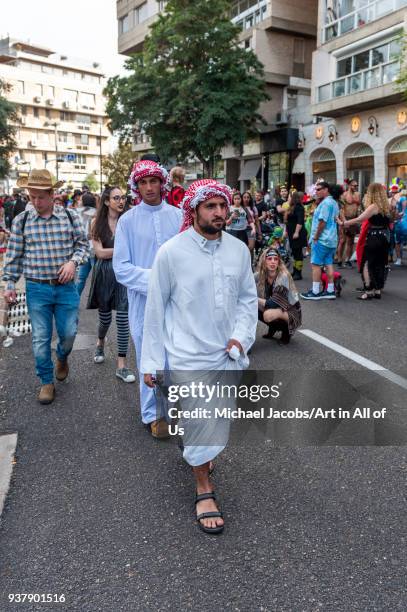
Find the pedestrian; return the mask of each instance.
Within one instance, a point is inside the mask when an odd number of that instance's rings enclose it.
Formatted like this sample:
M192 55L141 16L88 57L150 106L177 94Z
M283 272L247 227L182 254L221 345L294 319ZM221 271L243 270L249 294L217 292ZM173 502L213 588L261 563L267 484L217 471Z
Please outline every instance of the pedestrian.
M240 192L235 192L232 197L232 206L230 209L229 214L226 220L226 228L229 234L237 238L242 241L248 246L248 242L247 229L249 226L247 213L242 201L242 196Z
M388 261L388 254L390 242L390 236L389 227L391 219L390 208L385 188L380 183L372 183L368 187L364 202L365 208L364 212L355 218L344 222L345 227L360 223L369 219L369 225L367 230L365 246L363 252L363 268L367 274L366 282L367 290L357 298L364 301L374 298L381 299L381 291L384 286L385 280L385 271Z
M129 304L129 319L130 329L136 350L137 364L139 373L141 414L143 423L147 425L154 437L161 438L168 436L168 427L164 417L158 413L155 392L146 386L140 368L141 350L143 334L144 313L151 270L155 256L160 246L179 232L182 221L181 210L167 204L164 199L166 191L167 173L165 169L154 161L147 160L134 163L129 182L133 198L140 198L140 204L124 214L117 223L113 261L113 266L117 281L127 287Z
M126 360L129 342L129 330L127 288L117 281L113 268L112 262L115 242L115 236L118 220L124 211L126 198L119 187L109 187L102 194L100 206L92 226L91 233L96 262L93 269L91 286L87 305L88 309L98 309L99 318L98 339L94 357L94 363L99 364L105 362L105 354L104 349L106 336L112 321L112 311L116 310L117 346L117 363L116 376L124 382L132 384L136 380L133 372L127 368Z
M24 211L14 219L6 256L3 279L7 283L4 295L8 304L13 304L16 300L15 284L23 272L26 280L26 293L28 310L32 327L32 341L37 375L42 383L38 398L40 404L50 404L55 398L53 363L51 357L51 346L54 318L58 339L56 351L57 358L55 370L56 379L63 382L67 377L69 372L68 359L77 333L79 298L74 280L77 266L88 257L88 242L78 215L75 211L67 211L53 202L54 188L60 184L54 185L51 174L46 170L32 170L27 178L18 180L18 184L28 189L33 210Z
M157 255L151 275L146 310L141 368L147 385L153 389L158 372L164 369L167 355L169 369L175 380L187 378L190 385L198 375L205 381L222 381L228 372L241 372L248 364L247 353L255 339L257 320L257 296L249 252L242 242L222 231L231 201L231 188L212 179L195 181L187 190L184 201L184 231L163 245ZM229 419L216 418L212 410L210 418L180 419L184 429L183 446L183 457L193 470L195 479L197 522L205 533L216 534L223 530L224 521L217 505L210 477L211 462L226 446L229 429ZM189 408L201 405L202 401L190 398L180 405ZM189 379L185 370L191 371ZM235 352L237 360L231 357Z
M290 194L288 202L290 207L286 212L285 219L286 229L293 259L293 280L302 280L303 258L303 250L307 245L307 233L305 227L305 212L303 203L304 193L296 191Z
M185 170L180 166L176 166L171 169L169 182L170 186L166 199L169 204L180 208L183 199L185 194L185 190L183 184L185 180Z
M258 189L255 193L255 203L258 213L260 219L264 212L266 212L269 208L265 201L264 200L264 195L262 190Z
M90 255L87 261L79 266L77 276L76 283L79 296L81 296L89 275L95 262L95 258L91 233L91 228L92 222L95 218L96 214L96 199L94 195L88 191L83 194L81 201L81 205L76 208L79 215L89 241L89 247Z
M18 192L16 196L16 197L13 209L13 220L22 212L24 212L27 206L27 202L28 202L27 198L24 193Z
M288 187L284 184L277 187L276 190L276 197L274 207L276 216L279 223L282 224L284 223L284 213L287 208L287 204L289 195Z
M75 209L81 207L82 193L83 192L79 189L76 189L73 193L72 201L70 205L71 208Z
M258 319L269 326L268 332L262 338L272 339L277 331L281 331L281 343L287 344L297 328L301 325L302 317L298 293L291 275L281 258L277 249L269 248L264 251L260 258L257 272L255 276L258 296Z
M247 191L242 194L242 203L248 215L249 224L249 228L247 229L248 241L248 246L253 260L253 256L256 240L256 234L261 234L260 224L258 218L258 212L256 207L254 204L251 192ZM255 230L253 234L253 224Z
M407 202L406 191L403 189L400 193L400 197L396 204L396 212L394 224L394 238L396 254L395 266L402 266L402 251L403 247L407 242Z
M353 268L351 259L354 251L355 236L359 233L360 229L358 225L353 224L346 228L343 224L339 229L339 240L337 252L337 264L340 269L344 265L349 268ZM347 188L340 199L340 219L344 221L356 218L360 212L361 200L360 194L358 191L358 182L354 179L346 180ZM345 262L343 260L345 255Z
M333 263L337 247L338 239L337 223L339 212L338 204L329 192L330 187L328 183L324 181L319 181L316 186L316 193L320 203L314 212L311 231L311 241L312 288L308 292L301 293L301 297L307 300L336 299L334 284L334 270ZM321 290L321 276L323 267L325 267L328 278L328 283L327 290Z

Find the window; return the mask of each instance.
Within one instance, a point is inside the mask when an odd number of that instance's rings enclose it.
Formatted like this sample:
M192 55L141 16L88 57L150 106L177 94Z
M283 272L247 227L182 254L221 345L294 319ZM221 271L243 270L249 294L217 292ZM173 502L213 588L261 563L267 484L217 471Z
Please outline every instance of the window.
M35 97L36 96L43 96L43 85L41 84L35 84L33 89Z
M91 122L91 117L88 115L80 114L76 114L76 119L77 123L89 125Z
M124 34L130 30L130 23L129 14L126 15L119 19L119 32L120 34Z
M101 138L102 137L98 136L96 138L96 145L99 147L101 144Z
M134 11L134 21L135 25L141 24L142 23L148 19L149 15L147 2L144 2L144 3L137 7Z
M67 136L68 136L66 132L58 132L58 141L61 143L67 143L68 139Z
M22 116L26 116L27 114L27 107L25 105L21 105L20 107L20 111Z
M54 70L52 66L44 65L41 66L41 71L46 74L53 74L54 72Z
M45 85L45 97L49 99L53 99L55 96L55 89L54 87L49 85Z
M24 81L17 81L16 86L15 84L14 88L18 94L23 95L25 94L25 85Z
M40 117L39 116L39 109L37 107L33 107L33 116L36 118Z
M87 108L91 107L94 108L95 106L95 95L93 94L88 93L80 92L79 97L79 102L82 106L86 106Z
M68 122L73 121L73 113L65 111L60 111L60 120L63 121Z
M51 109L45 109L45 114L47 119L51 119L52 115L51 111L49 110Z
M345 76L346 76L352 73L352 58L350 57L345 59L338 61L337 68L337 77L339 78Z
M48 159L48 153L46 152L42 152L42 156L44 161L46 162Z
M77 164L86 165L86 155L80 154L76 154L76 162Z
M87 134L81 134L80 137L80 143L83 145L89 145L89 135Z
M63 93L64 99L64 101L66 101L72 104L76 104L78 92L74 90L70 90L64 89Z
M358 54L354 56L354 63L353 72L356 72L369 68L369 59L370 53L369 51L365 51L363 52Z

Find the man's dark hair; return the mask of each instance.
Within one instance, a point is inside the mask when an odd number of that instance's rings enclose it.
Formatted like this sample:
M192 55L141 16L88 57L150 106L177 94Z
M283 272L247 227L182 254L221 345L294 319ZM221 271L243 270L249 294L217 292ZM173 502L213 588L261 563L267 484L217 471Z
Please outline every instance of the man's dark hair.
M318 185L323 188L329 190L330 188L330 186L328 182L324 181L320 181L319 183L318 181Z
M141 157L140 161L152 161L157 163L160 164L160 158L157 154L153 153L147 153Z
M85 208L86 207L96 208L96 200L95 196L91 193L87 192L83 194L82 199L82 204Z
M343 194L344 192L342 185L336 184L332 185L330 185L329 190L330 195L337 201L338 201Z

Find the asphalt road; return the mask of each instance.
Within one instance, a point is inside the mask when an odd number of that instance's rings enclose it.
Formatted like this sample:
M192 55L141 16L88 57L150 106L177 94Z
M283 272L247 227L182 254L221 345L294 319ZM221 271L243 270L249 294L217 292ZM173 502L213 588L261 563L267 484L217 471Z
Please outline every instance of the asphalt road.
M340 422L323 430L282 428L253 442L236 436L217 462L214 480L226 519L226 530L218 539L205 536L194 523L192 477L174 441L154 442L139 423L136 385L125 385L114 378L114 338L112 334L106 364L94 366L90 344L95 328L95 313L82 311L78 348L72 354L69 382L59 385L57 400L51 407L40 406L35 399L37 388L28 338L21 338L0 356L0 432L18 432L16 463L0 529L0 610L69 610L81 612L106 611L217 610L291 612L405 611L406 607L406 493L407 451L404 438L405 389L299 332L288 347L261 338L262 326L252 356L252 368L274 371L273 380L282 382L284 406L320 400L329 408L343 399L353 406L362 401L393 408L391 419L384 427L361 423L359 428ZM407 378L406 330L407 326L407 267L392 271L382 301L356 302L354 288L360 283L355 271L343 271L348 281L342 298L335 302L303 303L304 327ZM42 593L65 594L65 604L9 604L8 593ZM305 446L317 436L322 446ZM307 279L298 285L301 290L308 286Z

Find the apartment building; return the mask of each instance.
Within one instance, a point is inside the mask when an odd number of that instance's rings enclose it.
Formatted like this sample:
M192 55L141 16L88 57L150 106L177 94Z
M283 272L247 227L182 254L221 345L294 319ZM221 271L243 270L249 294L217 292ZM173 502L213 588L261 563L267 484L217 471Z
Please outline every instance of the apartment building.
M319 0L318 45L313 57L312 96L312 112L314 116L314 123L304 128L305 147L303 160L308 185L321 175L327 180L342 183L345 178L356 178L363 192L371 181L387 183L397 175L407 180L407 106L395 83L400 71L400 55L407 17L407 0Z
M107 127L107 119L103 94L104 77L99 64L75 60L56 53L49 49L20 40L5 38L0 40L0 78L12 87L7 97L19 106L21 119L17 134L18 150L12 154L12 172L4 184L2 189L10 191L15 184L18 177L27 174L31 168L45 167L66 184L76 188L81 187L87 175L94 174L97 180L101 181L101 162L103 155L108 153L110 133Z
M243 47L254 51L264 65L267 89L271 99L259 107L266 123L259 127L259 137L245 144L241 150L227 146L222 152L225 164L225 181L244 190L254 182L270 189L281 183L294 184L301 189L305 184L304 168L296 162L303 148L301 125L311 122L310 107L312 54L316 46L318 2L313 0L235 0L231 4L231 20L241 27L240 42ZM119 53L129 54L141 50L145 36L158 13L164 9L165 3L154 0L117 0L117 10L119 29ZM135 137L134 150L141 153L149 148L150 144L145 135L140 134Z

